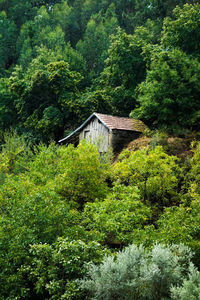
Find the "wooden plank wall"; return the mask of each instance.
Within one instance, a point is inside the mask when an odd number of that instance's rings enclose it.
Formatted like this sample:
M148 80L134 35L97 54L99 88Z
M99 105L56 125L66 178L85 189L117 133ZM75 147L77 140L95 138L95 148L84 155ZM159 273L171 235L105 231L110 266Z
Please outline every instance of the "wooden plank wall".
M109 145L109 130L96 118L95 118L90 121L90 122L81 132L79 136L80 140L84 139L85 138L88 143L92 143L96 145L100 153L101 152L107 152Z

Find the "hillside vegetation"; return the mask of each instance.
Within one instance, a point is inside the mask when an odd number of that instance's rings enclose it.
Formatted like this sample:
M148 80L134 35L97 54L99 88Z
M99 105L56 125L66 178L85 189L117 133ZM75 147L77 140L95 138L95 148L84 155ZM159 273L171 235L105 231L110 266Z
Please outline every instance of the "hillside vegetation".
M126 149L119 155L117 161L113 164L110 156L100 157L95 146L83 142L76 149L71 145L67 147L53 144L30 147L24 139L14 134L5 136L6 143L2 147L0 158L0 270L0 299L7 299L153 299L186 299L184 295L199 295L200 283L200 274L197 269L200 265L200 237L199 230L200 208L200 191L199 186L200 168L200 142L193 143L190 156L184 160L166 153L168 149L151 139L149 146L133 151Z
M0 0L0 300L29 300L82 300L86 299L107 300L200 300L200 144L199 139L200 125L200 6L199 1L169 0L162 1L158 0L54 0ZM104 113L142 119L149 128L142 137L132 142L114 160L111 153L100 156L95 146L82 142L76 149L72 144L67 147L57 145L57 141L78 126L94 111Z

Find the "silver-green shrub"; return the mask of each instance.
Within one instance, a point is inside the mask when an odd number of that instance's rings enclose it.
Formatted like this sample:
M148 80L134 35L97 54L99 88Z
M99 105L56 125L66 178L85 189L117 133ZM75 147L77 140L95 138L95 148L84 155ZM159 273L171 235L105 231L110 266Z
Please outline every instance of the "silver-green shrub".
M151 251L147 251L143 246L139 246L132 245L126 248L115 256L107 256L100 265L90 264L88 268L87 278L81 281L81 287L89 291L89 299L107 300L111 300L115 299L120 300L153 300L170 299L170 287L173 285L181 284L188 271L192 255L190 249L183 245L174 245L166 247L166 246L159 244L155 244Z
M191 264L189 269L190 273L189 272L189 277L184 279L183 282L182 286L173 286L171 289L171 296L173 300L200 300L200 272L195 268L193 264Z

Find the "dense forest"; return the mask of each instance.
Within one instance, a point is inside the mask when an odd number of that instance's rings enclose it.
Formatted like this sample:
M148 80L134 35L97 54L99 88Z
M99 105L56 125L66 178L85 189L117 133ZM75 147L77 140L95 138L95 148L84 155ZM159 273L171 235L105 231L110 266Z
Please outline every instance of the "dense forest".
M0 0L0 299L5 300L29 299L34 300L82 300L86 299L109 300L196 300L200 299L200 88L200 1L168 0L9 0ZM79 125L94 111L102 113L141 119L149 127L136 146L132 143L114 159L111 151L100 157L96 147L84 141L77 146L57 146L57 141Z
M13 128L20 134L35 143L60 139L78 125L94 111L122 116L132 116L142 119L152 128L162 128L179 134L186 130L199 130L200 108L199 96L200 86L199 43L200 39L199 24L200 26L199 4L186 3L182 0L151 0L118 0L114 1L104 0L43 1L37 0L28 1L22 0L0 0L0 75L0 130L4 131Z

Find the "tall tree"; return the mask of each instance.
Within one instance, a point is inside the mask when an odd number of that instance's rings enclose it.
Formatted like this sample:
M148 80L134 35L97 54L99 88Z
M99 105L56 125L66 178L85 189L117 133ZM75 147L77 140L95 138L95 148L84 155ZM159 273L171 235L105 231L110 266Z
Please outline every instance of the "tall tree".
M17 29L15 24L12 20L8 19L6 14L3 10L0 14L0 25L1 23L0 30L0 74L5 75L4 71L8 70L15 62L16 60L16 47Z
M100 13L94 16L92 16L88 23L83 39L79 41L76 47L77 49L83 56L86 60L88 72L91 72L91 76L98 75L103 69L105 60L107 55L107 51L110 44L109 36L114 33L116 33L118 23L116 16L114 12L114 7L112 4L108 9L105 15L103 15Z
M183 128L194 129L199 129L200 103L199 95L200 91L200 64L197 59L192 59L180 50L175 49L171 51L163 51L161 48L160 52L155 54L152 59L151 65L146 77L145 81L140 84L137 90L137 100L140 106L130 114L134 117L142 118L150 127L166 127L172 130Z
M174 10L174 14L173 18L166 18L164 22L163 28L162 39L162 46L169 48L178 48L190 55L194 57L200 58L199 48L200 46L200 4L191 5L187 4L183 8L177 7Z
M56 61L56 57L54 57L54 53L46 50L43 48L37 58L33 60L29 67L24 73L20 67L16 68L9 80L10 89L15 95L15 108L16 106L20 127L25 128L31 132L37 137L46 141L53 139L58 139L63 133L64 127L72 127L74 122L77 123L77 115L81 108L76 103L77 95L79 91L78 86L79 82L82 80L82 76L78 72L70 70L67 62L61 61Z
M140 41L131 35L127 35L123 30L119 28L117 34L112 36L111 45L108 51L108 57L106 61L106 66L101 74L99 81L99 87L101 86L112 99L112 103L115 108L115 112L119 115L126 116L135 106L134 90L138 83L139 83L144 79L145 73L145 69L146 65L143 58L142 53L142 45Z
M43 7L38 10L37 16L31 21L27 22L22 26L20 34L17 43L19 55L19 62L23 67L27 67L31 60L36 57L37 53L37 47L45 46L47 48L55 51L57 47L58 48L64 49L65 45L65 37L61 27L58 23L56 26L56 22L52 22L51 16L45 7Z
M1 78L0 81L0 130L8 130L12 125L16 125L17 117L15 108L14 103L14 98L12 94L11 92L10 94L8 83L8 79L4 78Z

